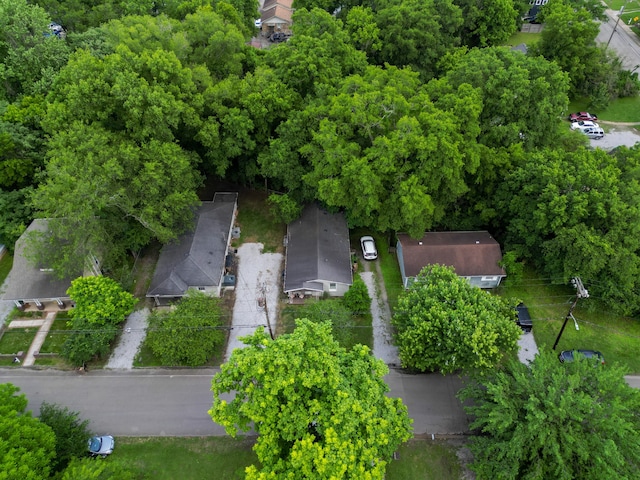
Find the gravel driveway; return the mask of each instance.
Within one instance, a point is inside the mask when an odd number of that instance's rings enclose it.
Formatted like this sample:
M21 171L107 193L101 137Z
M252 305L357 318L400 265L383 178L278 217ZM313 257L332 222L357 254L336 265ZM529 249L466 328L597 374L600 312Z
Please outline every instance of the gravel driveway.
M237 252L238 262L235 293L235 303L233 311L232 324L227 346L225 361L229 360L232 350L245 347L238 337L250 335L258 328L265 328L268 332L267 323L267 315L273 329L275 329L277 314L278 299L280 288L280 270L283 258L282 254L276 253L262 253L263 245L259 243L245 243L239 247Z

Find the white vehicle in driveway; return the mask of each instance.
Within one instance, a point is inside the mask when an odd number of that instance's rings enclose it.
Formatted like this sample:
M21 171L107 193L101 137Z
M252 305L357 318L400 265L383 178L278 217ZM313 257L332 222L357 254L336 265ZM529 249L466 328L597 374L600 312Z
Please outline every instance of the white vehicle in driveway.
M600 128L598 124L592 121L580 121L576 122L571 123L571 129L574 130L578 130L583 131L587 129L596 128Z
M605 134L604 130L600 128L589 128L591 129L587 129L580 131L584 134L589 138L598 140L603 138Z
M364 259L369 260L375 260L377 257L377 251L373 237L369 236L363 236L360 240L361 247L363 254Z

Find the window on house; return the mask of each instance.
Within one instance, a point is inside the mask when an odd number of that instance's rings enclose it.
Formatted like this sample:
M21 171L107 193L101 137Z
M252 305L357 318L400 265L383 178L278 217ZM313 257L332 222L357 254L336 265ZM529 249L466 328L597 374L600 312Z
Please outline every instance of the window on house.
M198 287L199 292L200 291L204 291L205 289L205 287Z
M482 282L494 282L498 280L498 277L496 276L485 276L481 277L481 279Z
M329 291L336 291L337 289L337 283L330 283L329 286Z

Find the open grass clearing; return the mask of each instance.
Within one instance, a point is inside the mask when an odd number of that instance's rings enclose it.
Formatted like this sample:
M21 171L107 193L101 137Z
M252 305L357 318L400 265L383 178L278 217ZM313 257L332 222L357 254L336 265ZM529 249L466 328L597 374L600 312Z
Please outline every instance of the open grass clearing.
M593 300L580 300L573 313L578 322L579 330L575 328L573 321L569 321L555 351L578 349L589 349L601 351L604 355L607 363L618 363L624 365L630 373L640 373L640 358L636 355L640 348L640 320L614 315ZM521 299L528 307L533 320L533 333L539 350L552 349L575 295L575 289L564 285L554 285L550 279L545 278L528 268L521 282L511 285L507 284L499 287L499 294ZM590 285L584 285L588 289Z
M16 354L19 352L27 352L38 331L38 327L31 327L29 328L13 328L5 330L0 339L0 353L5 354Z
M611 9L619 12L621 7L625 5L625 10L627 12L640 10L640 0L605 0L604 3Z
M504 45L514 47L520 44L526 44L528 47L540 41L541 37L541 33L517 32L510 37Z
M252 242L258 242L264 245L263 251L266 253L278 252L282 253L284 249L283 245L283 241L286 230L286 225L278 222L271 213L267 200L268 195L266 193L252 190L243 190L238 197L238 212L236 223L240 228L241 233L239 238L232 243L236 247L243 243Z
M115 454L105 461L116 460L131 466L143 478L152 478L156 480L173 480L177 478L185 480L201 480L216 478L228 480L244 478L244 469L251 464L257 464L257 457L251 449L254 442L253 438L207 437L186 438L182 437L159 438L133 437L117 437ZM455 452L459 446L454 446L445 441L411 440L398 449L398 459L391 462L387 470L386 480L419 480L423 479L458 480L461 476L461 468Z
M640 124L640 96L620 98L611 102L607 108L597 111L591 111L589 108L589 101L585 98L578 98L569 103L569 113L581 111L587 111L597 115L599 119L603 121Z

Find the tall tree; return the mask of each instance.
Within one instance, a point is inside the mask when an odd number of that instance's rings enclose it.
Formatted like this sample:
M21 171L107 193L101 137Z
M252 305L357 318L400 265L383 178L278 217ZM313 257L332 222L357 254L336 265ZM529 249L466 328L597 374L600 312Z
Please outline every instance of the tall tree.
M444 374L459 371L485 370L495 367L505 354L515 351L521 331L515 322L515 306L501 297L492 295L470 284L466 279L458 277L452 268L438 265L423 268L407 292L401 295L392 322L397 329L396 341L399 349L399 354L403 367L425 372L438 370Z
M307 320L298 320L294 332L271 340L260 330L244 340L248 347L235 350L213 380L214 405L209 413L231 436L253 427L259 435L254 448L261 466L253 465L246 470L248 479L269 478L326 478L383 479L387 463L398 446L410 437L411 427L406 408L399 399L385 397L388 388L382 379L388 370L381 361L372 357L367 347L358 346L347 352L332 339L328 323L316 324ZM236 395L229 401L223 400L222 396L232 392Z
M32 416L31 412L26 410L28 402L24 394L17 395L19 388L9 383L0 384L0 476L7 480L41 480L49 477L51 463L55 455L55 435L51 428Z
M569 75L572 95L583 91L582 87L590 74L591 67L598 56L598 48L595 43L595 39L599 31L599 22L595 21L591 13L584 8L576 8L566 1L551 2L546 5L543 10L545 26L541 34L541 41L531 46L529 56L541 56L556 63L564 71Z
M89 429L89 420L80 420L78 412L71 411L66 407L54 404L43 402L40 407L40 413L39 418L41 422L49 426L53 431L56 437L55 452L55 457L52 463L52 470L56 472L64 470L72 459L86 456L87 450L86 440L92 435Z
M100 256L108 269L130 250L137 250L153 239L166 242L176 237L191 225L192 207L199 202L195 192L201 182L196 167L198 156L180 147L176 141L188 130L200 126L199 112L202 100L189 70L182 67L173 53L157 50L137 55L121 45L116 53L100 59L80 50L59 75L59 81L50 96L51 105L44 123L46 131L52 135L46 171L33 199L35 208L44 216L61 220L52 223L54 248L39 250L60 275L73 272L89 252Z
M189 291L187 295L180 300L172 311L166 312L154 311L149 320L149 328L146 341L155 356L161 360L163 365L172 366L200 366L208 362L224 342L225 336L219 299L208 296L201 292L195 291Z
M24 0L0 0L0 99L13 100L22 94L41 94L47 92L57 72L66 63L69 53L69 49L64 40L60 39L49 30L50 17L43 9Z
M520 9L514 0L454 0L454 4L461 8L464 21L462 28L462 43L468 47L502 45L516 32L520 25Z
M582 148L572 152L556 150L523 155L519 166L506 176L495 196L497 210L503 222L507 222L506 248L535 264L549 276L566 280L579 275L594 297L600 297L612 310L627 314L640 311L640 295L637 288L640 269L640 245L639 234L640 216L638 171L640 163L640 149L623 149L614 156L599 149L593 151Z
M457 88L466 83L480 90L483 107L479 118L481 131L479 138L480 143L493 148L508 147L514 144L521 143L528 149L554 144L558 140L559 114L567 110L568 104L568 77L553 63L538 57L528 56L505 47L493 47L481 49L473 49L463 54L451 55L442 61L447 71L444 77L448 83Z
M381 49L374 57L379 66L387 63L400 67L409 66L420 73L423 80L429 80L439 73L438 61L448 52L460 45L460 28L463 24L462 11L450 0L383 0L376 3L376 22L380 30Z
M482 434L472 438L470 446L475 458L470 467L482 478L522 479L527 478L569 478L579 480L597 477L628 479L637 478L640 474L640 392L626 384L623 370L616 366L602 367L585 358L571 363L560 363L553 354L542 352L528 365L513 361L466 387L461 393L462 399L472 400L473 405L465 408L474 419L470 426Z

